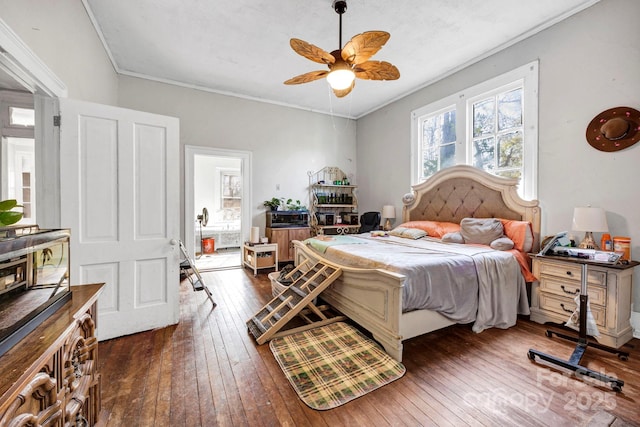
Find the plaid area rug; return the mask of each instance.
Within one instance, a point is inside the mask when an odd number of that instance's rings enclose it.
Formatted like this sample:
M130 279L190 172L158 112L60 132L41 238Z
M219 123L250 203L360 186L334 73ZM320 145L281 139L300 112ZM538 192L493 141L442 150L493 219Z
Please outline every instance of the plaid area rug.
M325 410L337 407L402 377L406 370L404 366L390 357L373 341L348 324L339 322L275 339L270 342L270 348L283 371L300 398L310 407L317 410Z

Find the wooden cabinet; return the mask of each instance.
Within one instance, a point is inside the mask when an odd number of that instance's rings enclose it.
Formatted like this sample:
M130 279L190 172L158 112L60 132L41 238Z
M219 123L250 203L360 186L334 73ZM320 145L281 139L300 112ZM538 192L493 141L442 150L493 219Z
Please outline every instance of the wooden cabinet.
M278 243L278 256L279 262L292 262L294 259L294 254L293 241L298 240L302 241L312 236L310 227L292 227L290 228L266 228L265 233L268 238L270 243Z
M96 302L103 285L71 286L72 298L0 358L0 425L86 426L96 424L101 407L100 393L101 385L98 370L98 344L96 336Z
M591 311L600 334L597 341L605 345L618 348L632 338L633 330L630 324L633 268L638 263L632 262L628 265L619 265L589 264L587 271L587 290ZM534 274L539 280L532 284L531 309L531 320L540 323L552 322L557 323L565 323L577 307L575 298L580 295L581 285L581 263L570 259L534 256L532 261Z
M358 205L356 192L357 188L342 170L336 167L326 167L315 173L309 173L310 218L313 234L342 234L357 233L360 227L357 209Z

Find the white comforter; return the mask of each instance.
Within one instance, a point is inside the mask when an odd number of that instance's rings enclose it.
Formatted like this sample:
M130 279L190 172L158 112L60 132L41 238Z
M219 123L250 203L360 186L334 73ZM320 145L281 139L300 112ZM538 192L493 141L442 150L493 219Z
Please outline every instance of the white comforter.
M529 314L525 283L518 263L514 256L507 252L496 251L486 246L465 245L445 243L435 239L426 238L415 240L391 236L387 237L371 237L367 234L352 236L332 236L332 240L322 242L312 238L305 241L326 258L339 264L363 268L378 268L396 272L406 276L403 292L403 312L421 309L434 310L459 323L474 323L473 330L479 332L490 327L507 328L516 324L517 314Z

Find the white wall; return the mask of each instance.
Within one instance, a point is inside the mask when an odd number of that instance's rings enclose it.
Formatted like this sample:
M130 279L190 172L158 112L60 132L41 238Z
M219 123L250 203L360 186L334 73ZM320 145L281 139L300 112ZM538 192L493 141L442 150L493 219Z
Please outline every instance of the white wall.
M338 166L346 172L357 176L356 163L356 126L354 121L300 110L206 92L130 77L122 76L119 85L119 106L177 117L180 121L181 158L184 154L184 145L188 145L250 151L253 155L252 188L252 224L264 230L265 220L263 201L275 197L298 199L308 205L308 171L316 171L325 166ZM184 207L184 194L181 201Z
M53 1L31 0L0 0L0 17L20 38L52 71L56 76L67 85L69 98L77 99L116 106L118 78L112 66L96 32L92 25L81 0L59 0Z
M357 154L359 175L368 179L360 184L360 198L364 209L379 210L384 203L391 202L400 210L402 195L410 189L410 114L412 110L539 58L539 164L538 195L542 208L542 234L546 235L570 229L573 207L589 205L605 208L611 234L632 237L632 256L640 259L640 195L637 186L640 181L640 144L616 153L599 152L587 144L585 137L586 126L594 116L606 109L618 106L629 106L640 110L640 24L640 3L636 0L603 0L590 8L540 33L357 121ZM640 269L635 268L634 311L640 312ZM390 170L394 173L379 173Z

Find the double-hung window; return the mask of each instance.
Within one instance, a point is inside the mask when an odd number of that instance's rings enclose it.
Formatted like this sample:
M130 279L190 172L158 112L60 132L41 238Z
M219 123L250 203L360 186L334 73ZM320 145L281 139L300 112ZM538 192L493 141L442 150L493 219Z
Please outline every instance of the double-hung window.
M428 105L412 112L412 178L414 184L424 181L439 170L458 164L471 165L493 174L519 180L519 193L522 198L531 199L537 198L537 121L538 65L536 61Z

